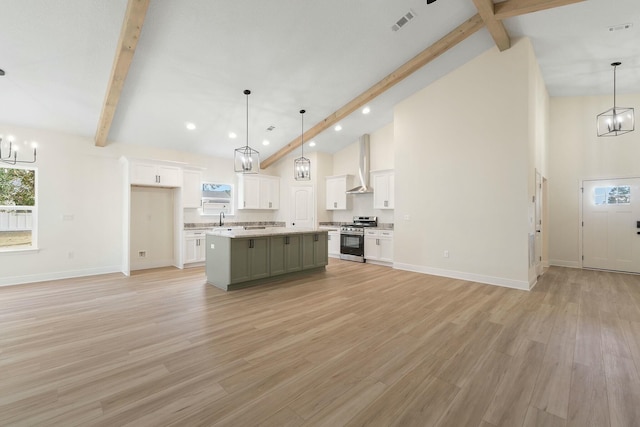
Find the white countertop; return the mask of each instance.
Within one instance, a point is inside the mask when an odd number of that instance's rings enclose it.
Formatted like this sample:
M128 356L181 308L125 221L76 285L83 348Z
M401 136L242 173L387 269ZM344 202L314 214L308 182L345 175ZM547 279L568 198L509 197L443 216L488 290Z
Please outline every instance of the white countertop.
M260 237L282 235L315 233L320 232L328 232L328 230L324 230L311 228L297 228L275 227L269 227L262 229L251 229L247 230L241 229L220 229L207 232L207 234L232 238Z

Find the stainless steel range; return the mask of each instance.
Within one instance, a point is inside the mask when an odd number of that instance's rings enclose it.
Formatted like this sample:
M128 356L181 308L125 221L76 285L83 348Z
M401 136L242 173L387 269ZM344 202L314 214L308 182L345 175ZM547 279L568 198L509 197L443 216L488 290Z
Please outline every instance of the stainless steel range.
M377 226L377 216L353 216L353 223L341 226L340 233L340 259L361 262L365 262L364 253L364 228Z

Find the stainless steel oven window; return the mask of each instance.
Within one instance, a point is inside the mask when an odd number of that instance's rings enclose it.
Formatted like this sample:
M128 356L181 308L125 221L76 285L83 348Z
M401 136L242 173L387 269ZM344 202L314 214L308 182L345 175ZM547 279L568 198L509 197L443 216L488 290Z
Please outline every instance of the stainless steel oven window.
M341 253L361 256L364 255L364 235L357 235L341 234L340 249Z

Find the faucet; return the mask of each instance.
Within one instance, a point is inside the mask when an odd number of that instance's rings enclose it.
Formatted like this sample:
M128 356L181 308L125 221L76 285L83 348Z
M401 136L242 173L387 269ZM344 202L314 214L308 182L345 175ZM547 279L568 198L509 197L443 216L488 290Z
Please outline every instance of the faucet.
M221 211L219 217L220 218L219 221L219 226L223 226L224 225L223 220L224 217L225 219L225 215L224 212Z

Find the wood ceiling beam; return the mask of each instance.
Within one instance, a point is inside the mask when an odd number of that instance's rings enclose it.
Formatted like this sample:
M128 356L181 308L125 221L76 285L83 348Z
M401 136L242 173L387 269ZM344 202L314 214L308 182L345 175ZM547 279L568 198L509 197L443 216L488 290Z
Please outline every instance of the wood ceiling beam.
M410 75L470 36L485 26L480 14L476 14L394 71L320 122L315 125L304 133L304 139L309 140L340 121ZM290 153L300 146L302 138L298 137L269 157L261 162L261 168L265 169Z
M106 145L107 139L119 100L135 51L146 15L150 0L129 0L123 23L109 80L95 137L95 145L102 147Z
M511 46L510 38L502 22L494 17L494 5L493 0L473 0L476 7L486 26L499 50L503 51L507 49Z
M584 1L585 0L508 0L503 2L495 4L494 13L495 18L499 20L503 20L507 18L544 10L576 3Z

